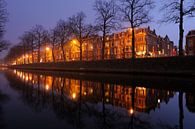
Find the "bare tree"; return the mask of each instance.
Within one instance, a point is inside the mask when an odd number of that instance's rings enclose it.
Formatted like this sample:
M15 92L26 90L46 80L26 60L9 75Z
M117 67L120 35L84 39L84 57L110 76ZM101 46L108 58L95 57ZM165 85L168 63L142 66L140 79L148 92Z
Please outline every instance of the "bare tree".
M120 25L118 24L117 11L118 9L114 1L115 0L104 1L106 0L97 0L95 1L94 10L96 11L97 15L96 21L100 31L102 32L102 50L101 55L102 53L101 57L103 61L104 59L105 50L106 36L114 29L118 29L116 28Z
M3 38L5 30L4 31L6 20L7 22L7 15L6 4L4 0L0 0L0 52L8 48L9 44L7 41L3 40Z
M164 10L165 13L164 14L162 22L172 23L171 22L178 24L176 23L179 23L179 56L183 56L184 54L183 49L183 45L184 29L183 25L184 21L184 17L188 16L189 17L194 17L195 15L195 0L166 0L161 10Z
M16 45L11 48L10 49L8 53L4 59L7 63L10 62L11 64L12 61L16 60L16 65L17 63L18 65L18 61L16 59L22 55L23 53L23 47L18 44L19 45Z
M50 41L52 45L52 54L53 62L56 62L56 60L54 52L55 47L58 42L57 41L57 31L54 29L50 31L50 35L49 38L50 36Z
M83 55L82 50L83 52L82 47L84 40L86 40L90 35L94 34L95 30L96 30L94 26L86 24L85 21L86 16L85 15L83 12L80 12L76 14L69 18L69 28L73 35L77 39L79 43L80 55L80 62L82 59L82 53Z
M37 61L39 64L40 60L40 53L41 45L46 42L47 42L48 38L48 34L47 29L46 31L42 25L36 25L32 30L32 32L34 36L35 43L38 50L36 51L38 51L37 55L37 59L38 59Z
M132 58L134 59L136 54L135 51L135 28L147 23L151 21L151 16L150 18L149 13L154 6L154 2L151 0L121 0L121 2L122 4L120 9L123 16L124 23L125 22L129 22L131 27L132 33Z
M52 40L53 39L52 43L53 41L53 44L55 39L55 42L58 42L62 51L62 57L64 62L66 60L65 55L64 44L68 41L70 37L69 24L68 25L67 21L61 20L57 23L57 25L54 29L52 33L54 34L52 34L53 36Z
M2 52L4 50L8 49L8 48L10 44L8 41L0 39L0 52Z

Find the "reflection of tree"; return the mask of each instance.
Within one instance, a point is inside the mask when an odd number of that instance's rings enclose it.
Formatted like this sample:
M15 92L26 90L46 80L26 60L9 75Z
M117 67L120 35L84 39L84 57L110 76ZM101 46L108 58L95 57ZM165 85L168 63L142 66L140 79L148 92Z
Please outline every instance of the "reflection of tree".
M179 125L180 129L183 129L183 121L184 117L183 104L183 92L180 91L179 94Z
M157 99L159 98L167 102L169 101L169 95L164 95L168 91L162 92L157 91L159 90L152 90L132 85L132 87L113 84L108 84L96 82L92 82L81 80L77 80L71 79L64 77L51 77L49 83L48 82L48 76L44 75L33 75L32 78L36 78L33 83L22 78L17 78L10 74L6 76L11 84L9 85L21 93L23 93L21 97L24 103L30 107L35 111L41 112L45 109L52 109L56 115L58 119L64 120L69 124L76 128L80 128L95 127L99 129L103 129L110 128L114 129L135 128L143 128L147 129L151 128L150 122L138 116L136 112L138 107L138 100L140 92L137 91L141 89L144 94L141 98L145 97L143 100L147 110L151 110L151 105L153 110L157 104ZM129 108L133 110L134 113L131 114L128 112ZM49 88L46 88L46 82L50 85ZM126 97L131 97L128 99L123 99ZM143 112L146 110L138 110Z
M6 126L4 122L3 115L2 104L8 100L9 99L7 95L1 93L1 90L0 92L0 128L2 129Z

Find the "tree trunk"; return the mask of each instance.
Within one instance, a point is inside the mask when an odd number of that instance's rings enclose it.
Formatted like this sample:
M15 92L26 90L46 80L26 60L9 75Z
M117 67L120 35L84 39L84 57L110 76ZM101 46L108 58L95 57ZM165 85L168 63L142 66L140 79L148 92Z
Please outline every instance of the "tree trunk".
M104 22L103 36L102 39L103 37L102 42L102 60L104 60L105 50L105 42L106 38L105 40L106 36L106 26Z
M23 58L22 56L23 60L23 64L25 64L26 60L25 57L26 51L26 47L24 43L23 52Z
M180 129L183 129L183 121L184 117L183 104L183 92L179 92L179 125Z
M40 63L40 43L39 41L38 48L38 63Z
M32 63L34 63L34 56L33 51L34 53L33 47L33 45L31 51L32 59Z
M52 48L52 55L53 61L55 64L55 60L54 49L54 45Z
M61 46L63 56L61 57L63 57L63 61L65 61L65 54L63 46L63 43L60 44Z
M183 50L183 37L184 33L183 24L183 4L184 0L181 0L180 3L180 17L179 30L180 31L179 34L179 56L183 56L184 55Z
M135 31L133 25L132 28L132 59L135 59Z
M79 40L80 46L79 45L80 51L80 61L82 61L82 40L80 36Z

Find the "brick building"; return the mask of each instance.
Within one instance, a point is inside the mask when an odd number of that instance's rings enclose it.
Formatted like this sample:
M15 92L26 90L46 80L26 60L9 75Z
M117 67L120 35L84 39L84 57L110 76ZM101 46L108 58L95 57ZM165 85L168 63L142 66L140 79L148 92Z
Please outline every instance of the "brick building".
M186 54L189 55L195 55L195 30L190 30L192 31L189 31L186 37Z

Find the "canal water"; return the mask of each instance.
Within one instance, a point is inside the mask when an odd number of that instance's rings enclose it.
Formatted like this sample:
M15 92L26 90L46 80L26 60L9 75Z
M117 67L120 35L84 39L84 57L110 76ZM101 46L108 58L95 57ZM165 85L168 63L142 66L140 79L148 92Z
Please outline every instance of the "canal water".
M181 78L177 77L151 77L136 75L108 75L95 74L47 72L35 71L23 71L17 70L1 69L0 74L0 129L195 129L195 93L193 89L194 84L194 79L190 77L185 77Z

